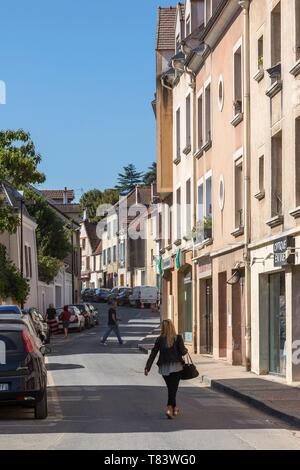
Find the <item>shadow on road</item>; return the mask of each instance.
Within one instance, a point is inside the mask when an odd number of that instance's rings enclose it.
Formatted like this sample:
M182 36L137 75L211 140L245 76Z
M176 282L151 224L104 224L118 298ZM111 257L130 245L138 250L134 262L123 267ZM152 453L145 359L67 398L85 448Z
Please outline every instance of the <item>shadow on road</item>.
M166 387L156 386L67 386L49 388L49 418L45 421L34 421L31 410L24 410L21 417L18 410L0 408L0 434L12 434L16 433L29 434L50 433L87 433L91 434L108 433L146 433L163 432L167 433L186 430L263 429L282 429L282 423L244 404L215 392L208 388L192 387L181 387L178 396L178 405L182 411L182 415L171 421L166 419L164 415L166 396ZM60 407L59 413L54 405L59 399ZM19 419L18 423L14 422L10 428L9 421Z
M48 371L66 370L79 369L84 369L84 366L77 364L65 364L53 363L49 363L45 365Z

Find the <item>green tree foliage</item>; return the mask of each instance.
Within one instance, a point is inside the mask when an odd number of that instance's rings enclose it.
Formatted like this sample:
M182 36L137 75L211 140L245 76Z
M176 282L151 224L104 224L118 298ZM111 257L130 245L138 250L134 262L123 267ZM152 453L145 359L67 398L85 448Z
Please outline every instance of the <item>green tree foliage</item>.
M5 299L10 297L18 304L24 304L29 294L30 287L28 281L21 276L21 274L12 262L8 259L6 249L1 243L0 246L0 298Z
M6 180L12 184L16 189L24 189L29 184L41 183L45 181L45 176L38 171L38 166L41 160L41 156L36 152L35 147L29 133L22 130L12 131L14 130L0 131L0 180ZM0 232L7 231L11 233L15 232L19 222L19 217L10 207L4 206L0 193Z
M147 172L144 175L143 180L143 184L146 186L150 186L157 181L157 166L156 162L153 162L151 166L149 167Z
M58 272L62 262L72 250L70 241L71 235L70 230L63 221L51 207L45 198L31 189L26 189L24 193L26 207L31 216L36 220L37 226L36 232L39 266L39 276L41 280L48 283L52 281Z
M103 192L97 189L94 189L87 192L81 197L80 201L81 211L83 215L84 210L87 210L87 216L91 222L97 222L101 219L97 215L97 210L99 206L107 204L114 205L119 199L119 192L115 189L107 189L103 191Z
M142 183L143 174L142 172L138 172L134 164L128 164L130 165L123 167L123 172L118 174L118 183L115 189L118 190L121 195L126 195L134 189L137 185Z

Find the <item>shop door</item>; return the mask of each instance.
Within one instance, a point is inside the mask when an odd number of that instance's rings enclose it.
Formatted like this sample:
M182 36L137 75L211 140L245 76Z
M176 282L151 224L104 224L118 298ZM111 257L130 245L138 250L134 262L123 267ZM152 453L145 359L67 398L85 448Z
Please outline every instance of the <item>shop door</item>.
M184 295L183 299L184 313L184 327L185 341L192 344L192 287L192 274L191 269L186 271L184 278Z
M285 354L286 338L286 307L285 284L285 273L277 273L269 276L269 371L272 373L284 376L286 375L286 358Z
M227 274L228 273L224 272L219 274L219 332L219 357L222 358L227 357Z
M244 339L245 335L244 307L244 284L245 278L241 276L240 281L232 285L232 334L233 352L232 350L233 358L233 365L244 365L244 360L245 352L244 354L245 343Z
M212 281L213 280L210 279L206 280L206 306L205 319L206 347L206 353L209 354L213 354L213 325L212 304Z

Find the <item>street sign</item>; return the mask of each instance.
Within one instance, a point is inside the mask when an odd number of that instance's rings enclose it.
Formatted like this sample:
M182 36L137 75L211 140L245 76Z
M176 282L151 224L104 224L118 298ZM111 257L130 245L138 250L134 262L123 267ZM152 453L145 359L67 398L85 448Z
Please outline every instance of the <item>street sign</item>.
M285 236L275 241L273 245L274 261L274 267L280 267L295 264L295 255L294 251L295 245L295 241L294 237L290 236ZM292 251L289 250L292 249Z

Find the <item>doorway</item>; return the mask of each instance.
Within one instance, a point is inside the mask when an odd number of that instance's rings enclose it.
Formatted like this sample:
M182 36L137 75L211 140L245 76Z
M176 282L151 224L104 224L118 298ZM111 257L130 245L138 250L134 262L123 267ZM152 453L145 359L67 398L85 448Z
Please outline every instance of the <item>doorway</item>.
M244 302L244 297L245 277L241 276L237 282L232 285L232 349L232 361L233 365L245 365L245 325Z
M223 272L219 273L218 280L218 291L219 297L218 295L219 307L219 358L227 358L227 273Z
M206 354L213 355L213 320L212 297L212 279L204 279L200 281L200 350L201 354Z
M269 372L277 375L286 376L286 299L285 276L285 272L278 273L269 275Z
M191 344L193 339L192 330L192 267L188 267L184 273L183 278L183 312L184 318L183 316L184 335L185 341Z

